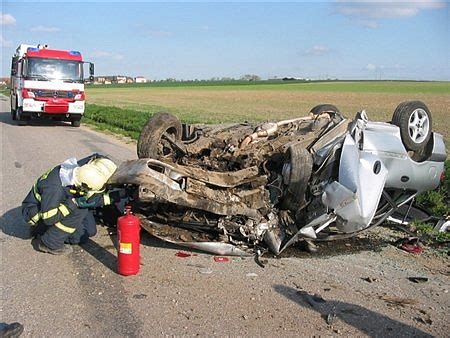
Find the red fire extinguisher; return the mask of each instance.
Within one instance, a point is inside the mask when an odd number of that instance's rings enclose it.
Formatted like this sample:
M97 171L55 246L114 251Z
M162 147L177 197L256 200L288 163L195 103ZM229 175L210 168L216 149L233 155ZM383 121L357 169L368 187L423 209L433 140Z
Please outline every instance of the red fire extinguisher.
M122 216L118 218L118 264L117 268L119 274L126 276L130 275L134 275L138 273L140 268L140 222L138 217L134 216L131 212L131 206L126 206L126 215Z

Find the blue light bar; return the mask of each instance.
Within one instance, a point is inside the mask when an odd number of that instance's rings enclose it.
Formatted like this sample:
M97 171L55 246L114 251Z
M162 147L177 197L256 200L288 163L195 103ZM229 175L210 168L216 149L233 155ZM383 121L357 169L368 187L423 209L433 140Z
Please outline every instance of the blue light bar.
M69 54L72 55L80 55L82 54L78 51L69 51Z
M28 50L26 51L31 52L39 52L39 48L31 47L30 47L26 49Z

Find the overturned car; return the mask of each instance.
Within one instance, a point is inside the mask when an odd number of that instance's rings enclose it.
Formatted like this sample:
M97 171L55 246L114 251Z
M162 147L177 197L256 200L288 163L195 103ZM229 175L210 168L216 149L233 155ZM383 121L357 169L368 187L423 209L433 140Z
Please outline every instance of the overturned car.
M258 124L184 125L172 114L158 113L151 117L141 133L138 143L138 159L122 163L109 182L116 186L127 186L136 191L135 212L141 219L142 227L154 236L170 242L222 255L240 255L268 250L278 254L293 243L303 240L329 240L350 237L383 222L399 208L412 202L418 193L437 188L443 171L446 154L442 135L432 132L432 119L429 109L420 101L403 102L397 107L390 123L371 122L364 111L357 113L353 120L345 119L335 106L327 104L314 107L308 116L276 122Z

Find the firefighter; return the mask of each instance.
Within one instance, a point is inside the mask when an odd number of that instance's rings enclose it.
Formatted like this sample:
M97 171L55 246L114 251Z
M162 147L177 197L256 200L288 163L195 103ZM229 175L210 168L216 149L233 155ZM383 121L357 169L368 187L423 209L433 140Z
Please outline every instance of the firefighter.
M58 255L72 252L71 246L66 244L80 244L86 242L88 238L96 235L96 223L93 213L93 209L107 205L120 200L120 195L117 191L111 192L105 192L105 184L118 167L111 160L98 154L94 154L79 161L74 158L69 159L42 175L36 182L22 203L22 213L24 218L32 227L32 232L35 237L33 244L37 250L44 252Z

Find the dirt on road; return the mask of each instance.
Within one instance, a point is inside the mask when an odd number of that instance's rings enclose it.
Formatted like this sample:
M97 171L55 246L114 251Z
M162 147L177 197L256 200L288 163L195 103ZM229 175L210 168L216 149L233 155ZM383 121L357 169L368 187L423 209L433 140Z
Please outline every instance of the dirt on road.
M1 147L1 201L0 210L1 236L1 323L19 321L25 325L24 336L159 336L163 335L300 336L324 335L391 336L447 336L450 328L447 315L450 303L448 258L428 249L421 255L408 254L391 244L403 234L383 228L374 229L369 235L339 243L335 246L321 246L317 254L301 253L300 248L293 248L280 258L267 257L266 268L259 267L252 258L231 258L226 262L217 262L212 255L190 251L156 240L143 232L141 250L141 270L138 276L122 277L115 273L115 230L99 227L98 234L85 245L78 247L69 256L61 257L35 252L31 245L27 227L20 218L20 204L37 177L50 167L72 156L80 158L98 151L118 161L136 158L134 146L84 128L72 128L61 123L35 123L20 128L9 117L7 102L2 101L0 117ZM415 283L408 277L427 277L427 282ZM188 253L187 257L176 256L179 251Z

